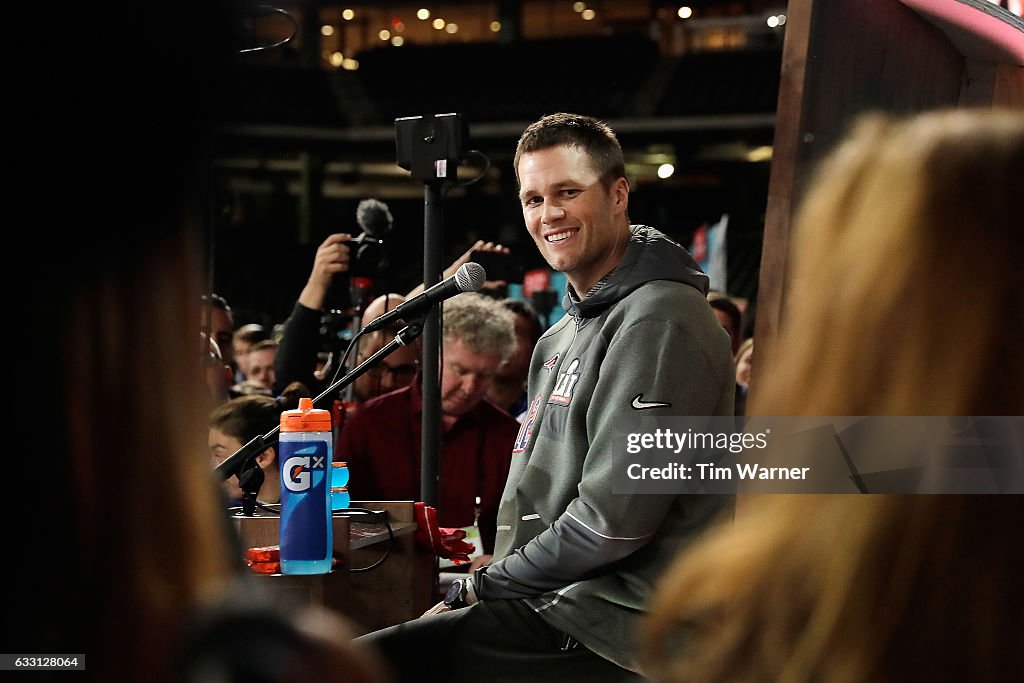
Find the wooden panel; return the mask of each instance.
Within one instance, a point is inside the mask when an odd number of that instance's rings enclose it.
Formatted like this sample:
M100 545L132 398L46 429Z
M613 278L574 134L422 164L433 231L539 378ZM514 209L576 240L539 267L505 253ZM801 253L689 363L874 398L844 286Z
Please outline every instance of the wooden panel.
M279 524L280 518L275 516L253 517L236 516L232 518L239 535L243 548L271 546L279 544ZM350 521L348 517L336 516L332 518L333 526L332 530L334 545L334 553L343 555L348 552L350 531L349 527Z
M350 572L352 568L368 567L381 558L388 547L388 536L385 529L356 522L357 517L337 516L333 518L334 548L339 564L330 574L309 576L283 575L256 575L265 597L276 603L311 603L327 606L345 615L360 634L416 618L432 605L436 578L434 554L419 549L414 542L415 523L412 503L408 501L352 502L352 507L387 511L395 536L386 559L378 566L366 572ZM279 517L238 517L232 518L244 548L278 545ZM356 544L364 547L355 550L350 547L351 538L357 538Z
M1024 109L1024 67L1006 64L996 65L994 88L992 102L993 106L1002 106L1020 109Z
M307 604L323 605L337 609L350 602L351 587L346 571L341 567L336 567L332 572L322 575L271 575L255 574L258 588L262 591L259 598L268 600L273 604L289 606ZM279 544L279 516L256 517L234 516L232 521L238 532L242 548L271 546ZM340 556L347 552L349 529L349 519L342 517L333 517L334 552Z
M995 89L996 73L996 65L990 62L981 62L967 58L963 72L959 105L964 107L981 106L986 106L992 102Z
M343 611L356 622L354 626L361 633L379 629L418 617L432 605L436 578L434 554L418 549L412 533L395 538L387 559L378 567L366 572L348 574L352 591ZM411 502L353 502L353 507L388 510L392 523L413 522L413 507ZM349 558L350 567L367 567L381 558L385 545L381 543L368 548L350 551Z
M997 106L1024 109L1024 67L968 59L966 63L960 101L960 106Z
M787 7L787 19L759 286L757 323L758 359L772 355L778 328L783 317L789 266L790 222L815 165L845 133L855 115L873 109L902 113L958 104L965 60L940 30L897 0L859 0L855 2L830 2L822 0L791 0ZM751 390L756 395L758 366L755 361Z
M243 549L278 545L279 541L279 517L247 517L239 515L231 517L232 522L239 535Z
M782 60L773 151L767 201L758 295L755 335L758 347L756 358L763 358L770 352L781 318L787 269L792 189L797 183L799 139L802 123L805 77L814 0L790 0L787 7L787 24ZM752 367L751 392L757 384L758 365L756 361Z
M862 0L858 2L819 2L815 3L808 49L808 64L804 95L805 114L800 138L803 144L798 148L799 163L805 170L824 155L846 131L851 119L865 110L878 109L895 113L921 111L937 107L954 106L958 103L964 59L939 29L896 0ZM809 177L806 172L800 174L802 181Z

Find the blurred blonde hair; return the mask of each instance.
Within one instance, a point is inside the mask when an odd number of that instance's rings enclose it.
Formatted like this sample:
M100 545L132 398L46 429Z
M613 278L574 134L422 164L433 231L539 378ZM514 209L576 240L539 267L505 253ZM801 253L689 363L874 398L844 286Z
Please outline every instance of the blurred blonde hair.
M1019 348L1024 338L1024 268L1020 268L1024 236L1020 188L1024 187L1024 114L1018 111L960 109L934 112L899 120L876 112L859 118L849 137L822 164L796 218L792 281L778 340L769 350L773 358L759 357L758 386L752 398L752 415L992 415L1024 413L1024 395L1019 380L1024 374L1024 357L1002 350Z
M723 527L678 559L667 571L652 599L651 617L643 634L648 674L656 681L753 683L762 681L860 683L866 682L1003 680L1024 666L1020 642L1024 627L1024 589L1019 578L1024 570L1024 551L1016 541L1024 509L1021 496L767 495L754 501L731 527Z
M754 345L754 337L749 337L740 344L734 356L734 364L738 364L744 356Z
M793 283L773 356L759 357L758 382L749 413L758 415L1021 415L1024 411L1022 357L1004 350L1019 348L1024 314L1020 188L1024 188L1024 117L1017 111L960 110L934 112L900 120L876 113L860 118L849 137L822 163L796 220ZM1024 631L1024 551L1016 540L1024 514L1021 496L766 495L742 501L734 524L720 526L678 558L656 589L642 639L649 674L664 681L808 681L999 680L1024 669L1021 635Z

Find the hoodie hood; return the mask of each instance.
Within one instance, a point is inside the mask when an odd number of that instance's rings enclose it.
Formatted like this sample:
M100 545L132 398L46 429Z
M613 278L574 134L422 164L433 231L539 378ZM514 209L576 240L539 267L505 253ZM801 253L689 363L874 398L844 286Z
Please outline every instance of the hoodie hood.
M563 299L563 308L576 318L593 318L644 284L654 280L669 280L683 283L693 287L706 297L709 289L709 279L686 249L657 229L643 225L632 225L630 242L621 262L592 288L585 299L580 300L570 285Z

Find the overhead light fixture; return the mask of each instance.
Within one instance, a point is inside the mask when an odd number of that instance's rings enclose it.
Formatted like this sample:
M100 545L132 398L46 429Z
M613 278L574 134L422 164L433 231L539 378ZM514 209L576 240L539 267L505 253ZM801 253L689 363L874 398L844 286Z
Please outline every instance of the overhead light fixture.
M748 161L755 162L770 161L772 158L773 150L773 146L759 146L748 151L746 157Z

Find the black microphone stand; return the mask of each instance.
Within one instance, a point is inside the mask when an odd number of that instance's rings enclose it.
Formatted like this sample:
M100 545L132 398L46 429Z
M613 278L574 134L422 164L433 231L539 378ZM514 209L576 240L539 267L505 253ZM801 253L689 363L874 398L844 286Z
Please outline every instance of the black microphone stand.
M239 485L242 491L242 516L252 517L256 515L257 499L258 493L264 482L265 476L256 459L257 456L273 444L269 444L262 449L253 454L251 458L247 459L238 472Z
M421 471L421 499L425 505L436 507L439 473L439 457L441 433L440 358L441 335L440 310L434 309L427 315L424 333L422 356ZM424 291L439 282L441 270L441 251L443 224L441 182L430 181L425 183L424 204L425 208L424 227Z
M395 118L397 164L411 173L412 177L425 182L424 255L424 291L439 282L442 268L441 260L443 219L441 190L445 181L457 179L458 167L465 154L465 145L469 138L468 126L460 114L449 113L424 116ZM436 506L438 488L441 414L439 377L441 324L439 311L431 311L426 318L423 345L421 467L421 499L427 506Z
M255 517L256 497L265 477L256 460L257 456L267 449L277 445L280 424L269 432L255 437L215 467L214 472L223 481L237 473L243 492L243 508L240 516ZM327 397L333 396L335 392L349 385L400 346L406 346L418 337L424 330L422 317L411 322L405 327L387 344L330 386L312 400L314 407L319 407L322 400Z

